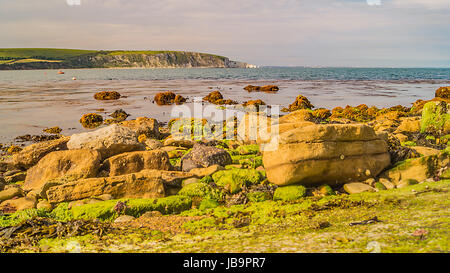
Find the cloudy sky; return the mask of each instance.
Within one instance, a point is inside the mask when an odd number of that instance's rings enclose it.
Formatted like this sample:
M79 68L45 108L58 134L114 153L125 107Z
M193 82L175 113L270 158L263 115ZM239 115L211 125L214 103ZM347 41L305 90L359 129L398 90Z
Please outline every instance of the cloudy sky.
M198 51L217 54L258 65L311 66L366 66L401 67L450 67L450 0L42 0L38 1L22 0L0 0L0 47L44 47L90 49L127 49L132 50L153 49Z

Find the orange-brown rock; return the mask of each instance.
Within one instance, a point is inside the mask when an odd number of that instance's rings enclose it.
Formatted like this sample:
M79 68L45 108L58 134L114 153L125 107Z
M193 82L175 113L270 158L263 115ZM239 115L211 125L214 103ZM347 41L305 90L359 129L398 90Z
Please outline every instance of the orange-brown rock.
M108 158L104 163L105 168L109 169L109 176L113 176L122 175L126 174L139 172L147 169L168 170L172 169L167 152L158 150L153 151L138 151L119 154L115 156Z
M129 174L118 176L99 178L89 178L67 183L62 185L51 187L46 194L49 202L53 203L68 202L106 194L111 195L113 199L126 198L158 198L166 196L165 185L181 185L182 180L193 176L192 174L174 171L144 170L138 173Z
M134 120L124 121L118 124L120 125L120 126L129 128L130 129L135 132L138 136L143 135L144 135L149 138L156 138L156 139L160 137L159 128L159 123L156 119L144 117L139 117Z
M70 137L64 137L54 140L46 141L33 144L26 147L18 153L13 155L12 160L13 164L18 168L28 169L34 165L42 158L49 153L55 151L63 150L67 150L67 143L70 139Z
M359 124L331 124L327 125L313 125L291 130L281 134L271 142L273 148L267 147L263 152L263 161L268 180L273 183L281 186L299 183L304 185L321 184L337 185L355 181L362 181L368 178L374 177L390 164L390 158L387 143L376 134L372 127Z
M58 151L52 152L43 157L38 163L27 171L27 175L23 187L24 190L38 190L46 185L46 183L54 179L64 179L75 180L83 178L95 177L97 175L100 165L101 159L101 155L98 151L90 150L66 150L64 151Z

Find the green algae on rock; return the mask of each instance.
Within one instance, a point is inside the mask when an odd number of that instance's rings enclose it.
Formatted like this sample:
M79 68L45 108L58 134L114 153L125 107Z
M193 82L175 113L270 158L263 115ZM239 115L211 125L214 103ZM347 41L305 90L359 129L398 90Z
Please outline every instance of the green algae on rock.
M232 194L239 192L243 188L251 185L255 185L262 181L263 176L259 171L252 169L238 169L234 168L232 169L219 171L213 174L212 177L214 181L218 186L223 187L227 191Z
M306 189L304 186L298 185L291 185L289 186L279 187L275 190L273 198L274 201L282 200L280 201L291 201L299 199L306 196Z
M426 132L440 134L446 134L450 133L450 108L446 102L442 101L432 101L425 104L422 111L422 117L420 126L422 133Z

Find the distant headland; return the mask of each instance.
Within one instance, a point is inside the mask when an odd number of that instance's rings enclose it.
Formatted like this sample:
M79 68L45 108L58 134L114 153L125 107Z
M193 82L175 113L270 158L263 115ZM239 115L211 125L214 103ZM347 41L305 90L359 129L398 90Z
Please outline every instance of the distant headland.
M87 68L190 68L194 67L217 68L254 68L255 66L243 62L233 61L226 57L222 56L204 53L180 51L138 51L116 50L110 51L96 50L63 49L49 48L0 48L0 70L20 70L43 69L64 69Z

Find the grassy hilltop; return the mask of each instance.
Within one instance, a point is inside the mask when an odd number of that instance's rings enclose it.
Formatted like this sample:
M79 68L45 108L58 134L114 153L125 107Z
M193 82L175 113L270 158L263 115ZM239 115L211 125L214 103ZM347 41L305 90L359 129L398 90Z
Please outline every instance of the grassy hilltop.
M125 67L141 67L145 68L154 67L245 67L245 63L234 62L225 57L211 54L203 53L179 51L132 51L116 50L112 51L94 50L65 49L47 48L4 48L0 50L0 70L31 69L49 69L72 68L102 68Z

